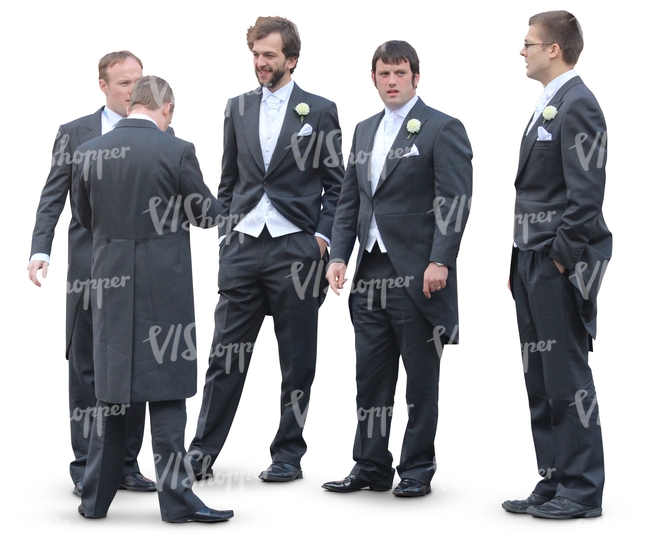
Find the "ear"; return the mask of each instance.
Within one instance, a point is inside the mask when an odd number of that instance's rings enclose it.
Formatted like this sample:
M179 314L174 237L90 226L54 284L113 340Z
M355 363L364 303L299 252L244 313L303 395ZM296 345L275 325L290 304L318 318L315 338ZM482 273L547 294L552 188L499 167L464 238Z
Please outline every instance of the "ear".
M173 112L173 107L171 103L167 103L163 105L162 112L164 118L167 119L171 119Z
M297 64L297 58L295 57L288 57L286 61L288 70L291 70L295 68Z
M413 76L413 85L414 89L416 89L418 85L420 77L420 74L418 73Z
M553 43L549 49L549 58L552 59L557 58L562 59L563 57L561 51L561 49L559 45L555 43Z
M99 85L100 89L104 94L108 94L108 84L104 79L100 79L99 81Z
M374 71L371 71L371 79L375 87L377 87L375 76L375 75Z

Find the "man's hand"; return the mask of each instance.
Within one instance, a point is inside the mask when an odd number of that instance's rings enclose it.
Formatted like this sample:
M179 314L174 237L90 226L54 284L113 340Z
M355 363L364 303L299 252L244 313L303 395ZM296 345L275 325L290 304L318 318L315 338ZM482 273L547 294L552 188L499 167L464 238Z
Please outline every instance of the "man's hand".
M423 283L423 292L426 298L431 298L431 292L439 291L445 288L448 275L448 266L439 266L432 262L429 265L425 271Z
M329 265L326 275L326 279L327 279L332 290L339 296L339 290L342 289L344 284L347 280L345 277L346 269L346 264L338 262L334 262Z
M38 260L30 262L28 268L29 278L36 286L41 287L41 283L39 281L37 277L37 271L42 269L42 278L45 279L47 275L48 265L49 265L46 261Z
M320 254L321 258L322 258L326 250L328 245L326 241L322 238L318 236L315 237L318 243L320 250Z
M566 268L561 264L555 260L553 260L560 273L562 274L565 272Z

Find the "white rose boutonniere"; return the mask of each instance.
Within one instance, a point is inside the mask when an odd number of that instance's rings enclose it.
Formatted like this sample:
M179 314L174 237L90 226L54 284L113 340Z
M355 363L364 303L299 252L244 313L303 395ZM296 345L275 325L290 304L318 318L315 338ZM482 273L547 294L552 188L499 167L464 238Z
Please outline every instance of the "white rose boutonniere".
M294 109L298 115L300 115L301 122L305 121L304 120L304 117L308 115L310 113L310 109L307 103L300 103L296 105Z
M413 134L415 134L419 133L421 128L422 124L418 119L411 119L406 123L406 128L409 133L407 137L408 140Z
M557 109L553 106L546 106L542 112L543 119L547 122L552 120L556 117L557 113Z

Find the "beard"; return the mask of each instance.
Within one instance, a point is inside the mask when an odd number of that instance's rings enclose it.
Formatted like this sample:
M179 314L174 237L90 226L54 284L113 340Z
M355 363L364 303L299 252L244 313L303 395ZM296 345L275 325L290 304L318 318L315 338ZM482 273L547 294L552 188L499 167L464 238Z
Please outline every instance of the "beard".
M260 80L257 70L255 71L258 81L262 87L270 88L274 88L280 81L284 76L286 72L286 68L284 66L274 70L271 74L270 79L265 83Z

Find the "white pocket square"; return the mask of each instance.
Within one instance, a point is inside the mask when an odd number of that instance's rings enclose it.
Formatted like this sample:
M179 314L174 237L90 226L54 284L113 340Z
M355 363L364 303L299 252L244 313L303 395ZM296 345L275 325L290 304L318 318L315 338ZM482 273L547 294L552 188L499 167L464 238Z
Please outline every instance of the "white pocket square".
M313 129L310 124L304 124L298 134L298 136L308 136L312 134L313 130Z
M403 155L403 158L405 158L419 155L419 151L415 144L413 144L409 151Z
M540 141L551 141L553 140L552 136L549 132L545 130L545 128L540 126L539 128L538 126L538 135L537 140Z

